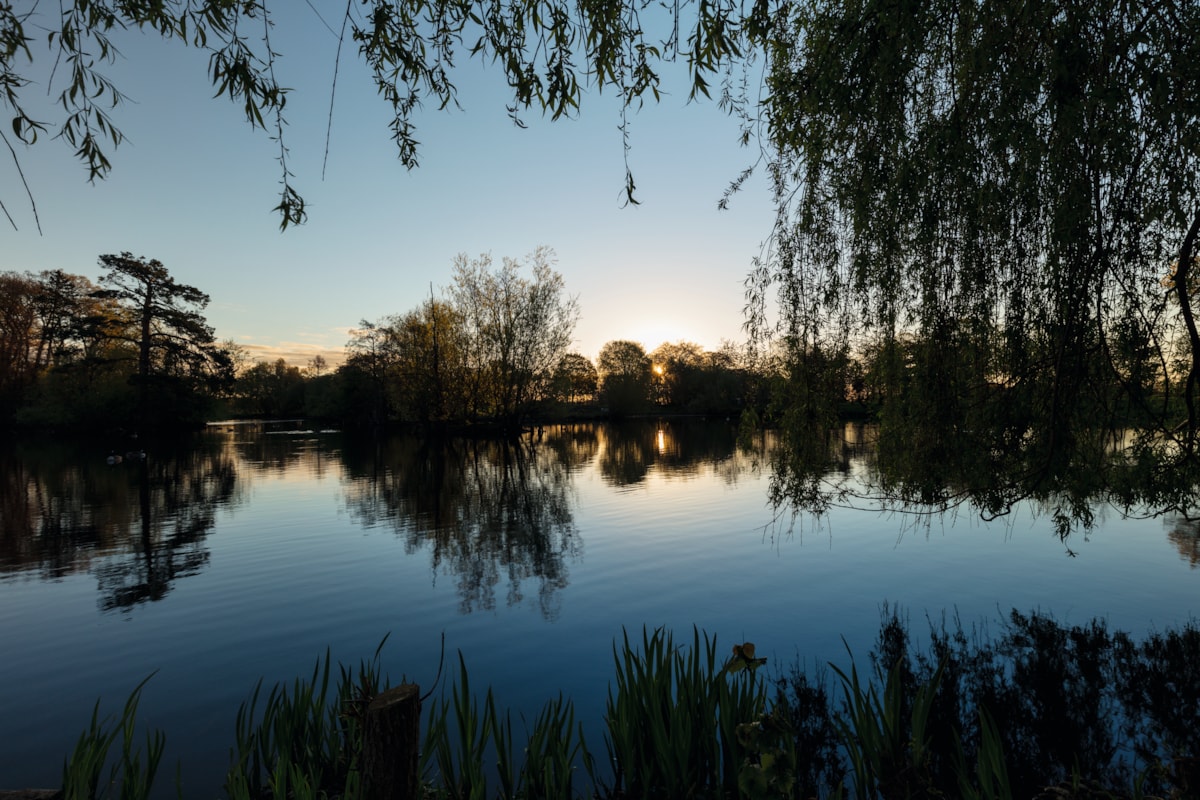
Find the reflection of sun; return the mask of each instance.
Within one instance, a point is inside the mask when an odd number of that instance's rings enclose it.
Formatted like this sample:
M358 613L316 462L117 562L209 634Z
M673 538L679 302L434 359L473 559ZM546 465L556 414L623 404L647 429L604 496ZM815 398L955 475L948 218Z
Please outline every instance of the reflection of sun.
M665 435L664 430L660 428L656 433L656 448L659 455L663 455L666 450Z

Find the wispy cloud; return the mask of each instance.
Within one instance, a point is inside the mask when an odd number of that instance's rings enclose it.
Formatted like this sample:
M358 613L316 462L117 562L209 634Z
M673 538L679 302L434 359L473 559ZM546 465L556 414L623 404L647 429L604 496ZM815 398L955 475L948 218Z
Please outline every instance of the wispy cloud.
M281 342L273 344L247 343L243 342L238 345L245 350L249 360L253 362L274 362L281 358L290 366L307 367L313 358L318 355L324 358L329 368L335 368L345 362L345 349L297 342Z

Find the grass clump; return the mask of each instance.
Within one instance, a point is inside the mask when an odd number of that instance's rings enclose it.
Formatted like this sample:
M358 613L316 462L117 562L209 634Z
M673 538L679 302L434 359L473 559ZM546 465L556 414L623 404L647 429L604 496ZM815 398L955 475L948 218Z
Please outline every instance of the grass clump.
M763 663L750 643L735 645L731 656L719 660L716 640L694 628L689 642L678 644L670 631L658 629L613 642L614 671L604 713L604 763L596 762L570 700L559 695L518 725L489 688L481 698L472 692L467 664L460 654L456 680L427 708L418 766L424 798L452 800L631 800L645 798L800 798L1008 800L1041 796L1070 797L1188 798L1200 796L1196 756L1200 749L1200 630L1193 624L1136 642L1098 622L1064 627L1046 615L1012 613L994 640L985 630L931 622L928 645L917 647L905 618L886 608L866 672L853 663L814 675L797 667L770 682L756 673ZM328 651L308 678L276 686L263 695L261 682L238 711L224 794L231 800L360 800L370 787L361 767L367 704L389 686L379 667L381 646L355 669L332 664ZM63 769L63 800L149 800L166 738L157 731L138 739L135 720L142 684L134 690L118 720L99 720L99 706Z
M765 683L756 680L753 668L731 676L729 668L717 666L716 640L694 629L691 648L676 647L672 633L659 629L643 633L640 651L632 646L626 632L620 650L614 645L615 683L611 685L607 704L605 741L614 776L604 793L620 797L719 797L738 794L738 774L747 754L747 746L738 738L738 727L764 715L766 703Z
M500 711L490 687L482 704L471 694L468 671L460 653L458 678L451 690L449 698L436 703L431 711L422 753L421 767L430 795L457 800L482 800L493 796L506 800L546 800L577 797L576 776L580 762L590 774L594 762L584 740L581 724L576 721L573 704L561 696L547 702L526 731L524 746L518 752L510 711ZM494 796L488 793L489 775L496 777L498 789Z
M136 720L139 701L148 676L132 691L118 718L99 718L99 700L94 707L88 728L81 734L72 752L64 762L62 790L63 800L108 800L113 797L122 800L148 800L157 774L165 746L165 734L157 730L146 731L143 750L138 738ZM120 752L114 756L110 750L119 742Z

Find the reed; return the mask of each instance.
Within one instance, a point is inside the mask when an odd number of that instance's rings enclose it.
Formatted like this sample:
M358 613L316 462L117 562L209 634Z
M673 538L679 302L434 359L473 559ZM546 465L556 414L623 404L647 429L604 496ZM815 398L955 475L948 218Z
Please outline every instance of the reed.
M116 796L123 800L148 800L165 749L165 734L157 730L147 730L144 741L145 751L138 742L136 716L142 690L151 676L143 680L131 693L118 719L99 717L99 700L93 708L88 728L81 734L71 754L64 762L62 792L63 800L100 800ZM119 740L121 753L114 758L110 752Z
M873 800L877 798L904 798L922 796L931 786L928 773L930 751L926 731L933 698L941 678L941 667L929 682L919 686L911 701L904 694L900 663L895 664L884 680L881 695L875 683L863 683L853 662L849 673L832 667L843 683L846 713L837 721L852 770L854 796L860 800Z
M980 740L974 770L969 770L960 744L954 755L959 782L958 787L962 800L1012 800L1013 794L1006 761L1004 755L1003 740L994 720L984 707L979 709Z
M738 725L756 719L765 709L765 688L750 669L731 677L716 662L716 640L694 628L691 648L676 647L672 633L659 629L643 632L640 650L632 646L626 631L619 652L614 644L615 684L611 686L607 703L605 740L614 780L606 790L611 795L640 798L669 797L717 797L737 792L737 774L745 755L736 733Z
M425 798L453 800L531 800L692 798L724 800L853 796L857 800L929 797L1000 800L1032 796L1046 786L1119 789L1131 797L1194 797L1195 731L1184 724L1198 706L1200 674L1195 671L1196 626L1150 638L1137 654L1118 636L1110 652L1098 630L1058 632L1047 619L1016 619L1012 646L967 650L966 638L934 639L935 661L909 649L906 631L894 620L885 623L871 672L860 673L852 656L846 671L830 665L841 684L837 700L801 676L775 682L780 690L769 703L751 644L738 645L722 666L714 639L694 628L689 643L679 644L666 629L643 630L639 641L625 632L613 645L614 673L606 702L604 740L607 764L596 765L571 701L560 695L519 726L489 688L481 698L474 694L466 662L460 653L456 678L428 710L419 765ZM366 704L388 686L379 668L381 643L373 658L353 668L333 664L328 650L309 676L265 691L261 681L238 710L225 791L230 800L360 800L366 792L360 767ZM1011 744L1028 723L1014 713L1044 689L1046 670L1032 671L1025 642L1082 641L1069 675L1096 673L1082 658L1115 659L1122 680L1105 685L1107 694L1079 693L1117 707L1145 766L1126 780L1124 772L1096 773L1078 753L1072 764L1056 760L1038 784L1029 765L1048 763L1045 754L1022 752ZM100 718L99 702L63 769L63 800L149 800L166 741L161 731L139 735L136 717L144 682L133 691L118 718ZM1152 675L1172 678L1170 698L1140 680ZM1026 672L1038 680L1022 693ZM1079 741L1101 741L1093 733Z
M427 774L431 766L436 770L441 795L452 800L486 800L488 782L486 757L495 726L491 718L494 713L494 700L490 687L482 709L471 692L467 667L460 652L459 657L459 677L452 689L450 698L434 704L431 710L421 760L422 774ZM502 785L513 786L516 781L511 769L511 747L501 763Z
M531 725L526 726L524 746L519 748L510 711L500 711L490 687L481 705L471 693L467 667L460 653L459 676L451 690L449 698L434 704L430 714L422 755L422 771L430 794L455 800L482 800L488 797L488 777L494 774L498 783L497 797L503 800L546 800L578 797L574 780L580 764L591 774L593 759L587 748L580 723L576 720L573 703L561 696L546 703Z
M576 721L573 703L561 695L547 703L539 714L530 730L525 751L525 762L522 769L522 781L523 797L529 800L552 800L577 797L575 778L580 761L590 777L595 775L594 760L586 744L581 723Z
M235 720L235 744L231 752L231 765L226 775L225 790L230 800L251 800L320 797L357 797L361 792L361 778L358 767L362 744L362 725L367 703L385 687L387 681L378 668L382 641L372 659L361 661L356 670L339 664L336 683L329 651L316 662L311 677L273 686L259 708L263 682L258 682L249 700L240 706Z

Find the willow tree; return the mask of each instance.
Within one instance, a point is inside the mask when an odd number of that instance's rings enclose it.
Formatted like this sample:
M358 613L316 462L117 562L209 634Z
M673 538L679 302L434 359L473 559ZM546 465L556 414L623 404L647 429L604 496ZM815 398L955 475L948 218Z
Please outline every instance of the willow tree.
M328 66L329 84L296 88L333 97L341 60L355 48L379 95L392 111L389 127L399 159L408 169L418 165L420 140L414 119L420 107L457 107L456 67L472 56L503 74L512 91L505 105L516 124L530 111L556 119L575 115L587 90L609 91L621 98L620 129L627 135L628 111L659 97L664 61L686 63L692 97L708 96L710 86L747 44L742 7L732 0L688 0L666 7L657 0L536 0L511 4L488 0L365 0L337 5L289 3L268 6L267 0L64 0L53 5L30 0L0 3L0 105L10 116L0 136L16 170L6 192L0 192L0 209L16 227L6 203L21 186L36 218L36 187L25 182L17 147L57 138L69 144L92 181L105 178L112 169L111 151L123 142L119 111L126 98L106 67L120 58L124 40L150 33L209 54L208 77L217 95L232 101L252 127L265 131L275 143L282 187L276 208L283 227L305 221L306 207L288 165L286 102L292 91L275 77L287 43L273 25L278 17L306 16L338 37L336 55ZM761 28L769 3L758 0L753 17ZM30 96L50 97L55 106L44 114ZM625 186L629 200L634 198L634 180L626 169Z
M1194 508L1197 502L1197 381L1200 376L1200 342L1193 309L1200 198L1200 6L1192 2L1031 2L1024 0L861 1L797 3L775 17L763 113L779 207L774 248L751 276L752 322L762 326L772 293L778 291L782 335L796 376L831 352L854 353L873 348L890 378L883 393L881 477L889 496L939 503L967 495L990 513L1002 513L1023 496L1049 499L1061 521L1087 519L1087 499L1099 495L1160 510ZM1145 432L1132 449L1118 447L1113 435L1132 422ZM1171 358L1180 348L1187 355L1179 368ZM790 387L800 394L815 378Z
M810 387L837 387L851 358L869 349L879 355L885 429L905 444L884 477L889 495L938 502L962 493L998 514L1022 496L1064 495L1069 516L1095 488L1160 509L1196 506L1200 338L1192 305L1200 208L1197 201L1200 76L1200 6L1189 0L1066 0L679 0L528 0L365 0L347 3L340 19L322 19L339 39L338 56L355 47L392 116L389 127L402 163L414 168L420 154L415 109L456 106L455 67L473 56L503 74L511 91L505 102L515 122L531 111L555 119L576 114L589 89L618 95L624 135L630 111L660 95L666 61L684 63L689 98L715 96L746 123L746 142L758 139L777 192L779 209L773 247L749 277L752 331L776 319L790 355L781 417L806 437L831 418ZM108 151L122 141L117 110L123 95L102 71L124 36L146 30L208 52L211 85L276 141L283 182L277 209L284 226L304 221L305 206L288 169L285 110L289 91L274 78L282 47L272 36L275 14L318 14L311 3L269 10L265 0L66 0L54 6L26 0L0 6L0 101L11 116L0 135L19 168L14 139L30 145L53 134L69 143L93 180L109 173ZM1131 452L1137 470L1111 473L1091 468L1110 461L1105 433L1124 420L1158 432ZM47 76L61 116L44 122L26 108L30 75Z

